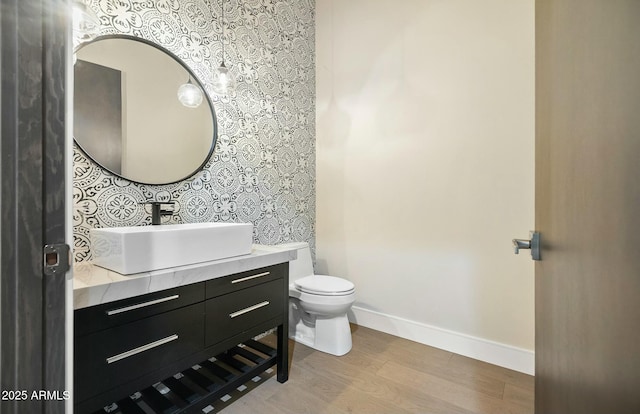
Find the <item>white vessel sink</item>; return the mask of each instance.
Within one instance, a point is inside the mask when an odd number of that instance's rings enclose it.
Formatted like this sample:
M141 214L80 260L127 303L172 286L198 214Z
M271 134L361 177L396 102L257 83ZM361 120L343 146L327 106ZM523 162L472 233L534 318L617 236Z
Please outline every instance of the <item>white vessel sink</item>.
M243 255L251 253L253 225L249 223L196 223L192 224L160 225L91 229L91 246L94 264L125 275L191 264Z

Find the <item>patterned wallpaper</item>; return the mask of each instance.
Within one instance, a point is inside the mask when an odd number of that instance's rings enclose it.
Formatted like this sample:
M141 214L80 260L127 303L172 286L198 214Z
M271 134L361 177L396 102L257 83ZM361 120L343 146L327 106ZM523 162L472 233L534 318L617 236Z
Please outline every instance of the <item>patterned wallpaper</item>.
M264 244L276 244L291 241L308 241L313 248L315 243L315 124L314 0L225 0L225 60L238 81L235 95L221 98L211 94L218 119L218 140L213 157L203 170L190 179L171 185L140 185L115 176L104 170L74 148L74 177L73 188L74 210L74 261L91 260L89 229L96 227L135 226L151 224L150 207L139 203L154 199L175 201L175 214L163 222L178 223L219 221L228 222L250 222L254 224L254 242ZM209 92L211 70L221 62L220 24L221 0L83 0L101 19L101 34L123 33L147 39L163 46L185 61Z

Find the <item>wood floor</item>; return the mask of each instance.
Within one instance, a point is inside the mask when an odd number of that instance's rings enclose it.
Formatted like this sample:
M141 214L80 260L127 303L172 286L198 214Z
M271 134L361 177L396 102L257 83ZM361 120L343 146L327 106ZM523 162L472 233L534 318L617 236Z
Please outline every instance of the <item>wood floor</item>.
M533 413L534 378L530 376L362 327L353 325L353 350L343 357L332 356L290 341L290 374L288 383L281 384L276 381L275 371L268 372L233 393L230 399L214 404L212 413L237 414L273 413L308 414L379 413L475 413L518 414ZM266 337L265 342L274 340Z

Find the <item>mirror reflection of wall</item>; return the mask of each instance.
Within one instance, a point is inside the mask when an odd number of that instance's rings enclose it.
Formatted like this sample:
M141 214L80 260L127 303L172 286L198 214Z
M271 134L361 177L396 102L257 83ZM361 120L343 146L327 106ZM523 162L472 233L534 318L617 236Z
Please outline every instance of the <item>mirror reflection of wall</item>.
M170 55L147 43L125 38L104 38L88 44L78 51L75 72L76 83L75 88L74 137L81 148L100 165L114 173L133 181L150 184L162 184L178 181L192 175L210 156L214 142L214 122L213 111L207 99L196 108L189 108L181 104L177 97L178 88L189 79L188 71ZM121 151L120 167L117 158L117 151ZM118 93L122 97L118 106ZM117 125L119 121L121 126L119 132Z

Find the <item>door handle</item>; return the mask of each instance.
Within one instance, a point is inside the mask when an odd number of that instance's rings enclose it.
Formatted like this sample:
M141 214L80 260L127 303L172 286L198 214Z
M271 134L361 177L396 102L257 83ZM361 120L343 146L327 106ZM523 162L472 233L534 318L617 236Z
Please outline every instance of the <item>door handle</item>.
M530 239L513 239L512 241L514 248L514 253L519 254L519 249L530 249L531 253L532 259L537 261L541 260L540 237L540 233L535 231L530 231Z
M520 239L513 239L514 251L515 254L519 254L519 250L522 249L531 249L531 242L530 240Z

